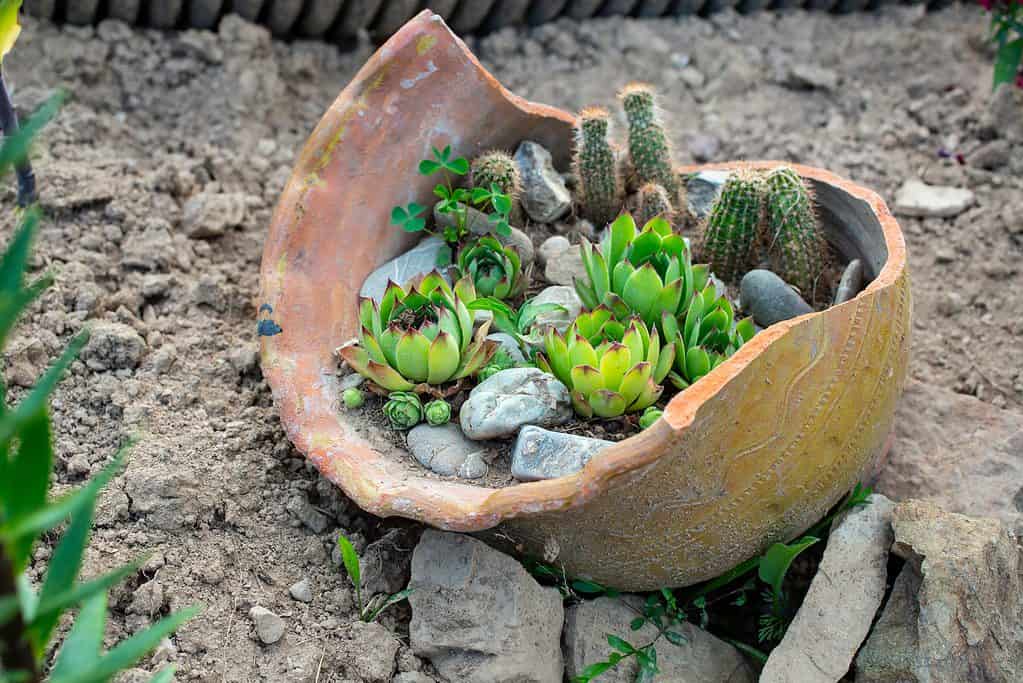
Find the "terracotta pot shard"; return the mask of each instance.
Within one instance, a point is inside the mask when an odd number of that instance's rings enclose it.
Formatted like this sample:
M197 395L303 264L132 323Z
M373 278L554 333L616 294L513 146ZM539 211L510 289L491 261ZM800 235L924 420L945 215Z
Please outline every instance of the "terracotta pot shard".
M838 501L883 452L907 370L911 307L904 241L897 223L877 194L819 169L795 167L815 188L828 238L847 256L863 258L870 284L847 303L772 326L670 403L661 421L640 434L609 448L574 476L491 489L409 473L407 467L373 450L339 411L336 346L357 333L357 292L372 269L410 247L415 239L387 224L392 205L430 201L432 182L415 169L433 146L449 145L467 159L489 148L511 149L525 138L549 148L559 168L567 168L574 118L566 112L525 101L502 88L436 14L424 10L379 49L334 102L308 139L274 214L261 267L262 366L290 440L361 507L377 515L409 517L443 529L480 533L538 558L556 548L556 562L570 573L630 591L688 585L717 575L774 543L796 537Z

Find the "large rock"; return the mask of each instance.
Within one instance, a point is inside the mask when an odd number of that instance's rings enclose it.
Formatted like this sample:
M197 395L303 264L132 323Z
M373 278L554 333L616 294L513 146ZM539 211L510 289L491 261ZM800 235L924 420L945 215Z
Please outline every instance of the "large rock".
M479 444L466 438L457 425L452 423L436 426L423 423L408 431L407 441L410 452L423 466L442 476L458 476L469 479L479 478L487 472L487 466L481 455L487 450Z
M894 212L899 215L923 217L955 217L971 206L975 200L974 193L969 189L930 185L915 179L909 179L901 186L895 195Z
M460 423L465 436L476 441L510 436L526 425L551 426L563 424L571 419L573 413L568 389L555 377L536 368L510 368L497 373L475 387L460 410Z
M917 498L935 502L948 511L1000 519L1023 536L1023 439L1023 412L1012 409L1001 409L970 396L961 395L938 386L910 380L898 406L895 421L895 440L888 460L873 488L895 500Z
M440 237L428 237L420 242L412 249L389 261L373 271L365 280L360 290L360 296L369 297L380 303L389 280L403 286L410 281L425 275L435 269L441 270L446 277L445 269L437 269L438 258L447 247Z
M1023 680L1023 548L1001 521L945 512L927 501L907 501L895 506L892 523L895 541L892 550L908 559L879 623L857 659L857 683L877 683L895 681L958 683L994 682L1007 683Z
M567 214L571 208L571 196L562 178L553 167L551 154L542 146L532 141L523 141L516 151L514 157L522 178L523 191L520 199L523 207L532 220L543 223L552 223Z
M764 327L808 313L812 312L812 308L806 303L798 293L779 276L768 270L756 269L744 274L740 284L740 297L742 310L750 313L758 324Z
M821 563L802 604L780 643L772 652L761 674L760 683L835 683L845 675L856 653L867 634L886 590L888 552L892 543L891 518L894 504L882 495L871 495L869 505L852 510L834 525Z
M561 477L580 471L594 454L613 444L613 442L570 434L554 432L533 426L527 426L520 429L511 457L511 475L522 481L531 481Z
M567 679L571 679L580 674L589 665L606 659L609 652L607 634L618 635L639 646L652 641L657 635L656 629L648 624L638 631L631 631L630 623L637 615L636 609L641 609L643 603L634 597L622 598L601 597L594 600L584 601L568 608L565 613L564 648ZM678 647L663 639L657 644L657 663L661 672L654 680L676 683L751 683L757 679L743 656L732 646L691 624L687 623L673 629L685 636L686 642ZM630 658L600 676L599 683L634 683L638 672L638 664ZM624 600L635 601L631 607Z
M542 313L536 316L532 328L542 330L548 327L554 327L563 333L582 311L582 302L574 288L569 286L556 285L544 289L531 300L536 305L550 303L562 306L564 310L558 310Z
M410 642L415 655L430 660L441 676L460 683L562 683L563 671L560 637L564 616L561 597L556 589L541 587L517 561L468 536L431 530L425 532L413 554L411 588L412 619L409 628Z
M713 204L719 194L729 174L727 171L701 171L690 178L686 183L686 199L689 211L696 219L702 219L708 215Z
M339 649L341 666L347 676L363 683L390 683L396 668L396 658L400 644L387 628L376 622L370 623L355 621L339 634L343 644Z

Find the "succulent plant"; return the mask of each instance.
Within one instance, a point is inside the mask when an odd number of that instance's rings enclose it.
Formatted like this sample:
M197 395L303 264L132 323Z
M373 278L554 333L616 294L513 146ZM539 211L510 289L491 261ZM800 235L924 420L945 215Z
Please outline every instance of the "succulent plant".
M785 280L799 288L805 297L812 299L817 282L826 264L826 244L817 221L811 192L802 179L792 168L783 166L773 169L767 176L766 216L764 241L773 270Z
M663 218L653 218L638 233L632 215L625 213L618 217L606 232L598 249L584 239L582 243L582 259L587 274L586 283L576 279L575 288L585 306L591 310L603 304L621 321L633 314L639 315L648 326L659 325L665 311L673 316L685 311L694 293L701 290L707 283L708 273L705 266L691 264L689 248L682 237L672 232L671 227Z
M477 374L477 378L481 383L500 371L515 367L516 363L509 353L504 348L499 347L489 363L482 368Z
M476 298L471 278L463 277L452 289L438 272L434 271L423 278L421 283L407 292L394 282L389 282L379 305L371 298L360 299L360 332L358 341L339 348L338 353L353 369L386 391L428 391L430 387L473 375L490 360L497 348L497 342L486 339L490 323L482 324L473 336L473 316L465 305Z
M641 411L655 402L664 390L661 383L672 367L675 352L673 343L662 347L656 328L651 333L640 318L632 317L623 325L606 306L581 315L569 328L564 336L552 327L545 336L545 352L537 354L537 366L554 375L570 389L574 409L583 417L615 417L625 413Z
M638 203L637 216L640 224L644 224L656 217L660 217L671 223L674 217L674 208L666 190L661 185L654 183L646 183L638 190Z
M526 278L522 271L520 258L516 249L502 244L498 239L488 236L483 236L468 244L459 251L457 258L457 264L462 276L471 278L478 296L504 300L520 293L526 285Z
M472 162L470 168L470 182L473 188L491 189L495 186L503 194L512 200L511 220L517 224L521 216L521 209L518 200L521 193L522 185L521 176L517 165L512 157L506 152L499 150L490 150L475 158Z
M580 203L583 216L598 226L603 226L615 219L622 207L624 195L622 180L618 167L615 150L608 138L610 119L609 111L600 107L586 107L579 114L576 135L574 165L579 184Z
M439 426L447 423L451 420L452 409L450 403L442 399L437 399L427 403L423 410L426 421L433 426Z
M356 409L361 407L364 403L365 398L363 392L357 388L347 388L342 393L342 399L346 409Z
M736 351L754 335L755 329L751 317L735 322L733 307L725 297L718 297L713 285L709 285L694 296L680 324L678 317L665 314L662 324L666 339L673 341L676 350L675 367L668 377L677 388L684 389L708 373Z
M628 138L629 154L633 169L640 184L658 183L667 191L670 199L674 202L678 198L680 186L679 179L673 167L671 146L656 109L655 94L652 85L641 83L630 83L623 88L619 95L628 123Z
M638 422L641 429L646 429L653 425L658 420L662 417L663 411L655 406L651 406L646 408L640 417Z
M390 423L395 429L404 430L410 429L420 423L424 416L424 409L419 397L413 392L397 391L389 394L388 401L383 405L383 410Z
M703 228L701 257L707 261L716 275L727 280L733 280L742 275L748 265L763 216L763 201L766 187L762 175L749 169L742 169L730 174L717 198L711 208Z

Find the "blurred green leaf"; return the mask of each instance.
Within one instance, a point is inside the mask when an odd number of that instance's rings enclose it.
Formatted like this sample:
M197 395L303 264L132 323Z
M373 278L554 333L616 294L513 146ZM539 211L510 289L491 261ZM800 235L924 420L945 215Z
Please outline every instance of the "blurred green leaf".
M624 654L631 654L637 651L635 649L630 643L619 637L608 633L606 636L608 644L613 648Z
M25 416L20 425L17 448L6 464L4 481L0 482L0 516L7 524L16 522L45 506L49 486L53 455L48 414L44 407L34 413ZM36 534L31 534L13 538L0 536L15 574L20 574L26 566ZM1 416L0 420L6 419L10 413Z
M1023 36L1012 41L1007 42L998 49L994 70L993 88L997 89L998 86L1004 83L1014 83L1020 68L1020 64L1023 59Z
M55 116L66 98L66 93L60 90L49 97L33 114L23 121L17 133L13 135L4 137L0 149L0 173L6 172L8 168L26 157L32 141L43 127Z
M10 294L0 292L0 349L4 346L8 335L23 311L45 291L53 282L52 276L44 275L33 282L25 288Z
M30 207L25 211L19 226L0 260L0 292L8 294L14 294L21 288L28 265L29 255L38 224L40 210L36 207Z
M18 671L14 671L10 672L0 672L0 683L22 683L30 680L31 677L29 673Z
M759 576L761 580L771 586L773 592L776 597L782 596L782 584L791 564L798 555L807 548L820 540L813 537L805 537L792 544L774 543L762 557L759 567Z
M362 615L363 621L372 622L387 608L404 600L413 592L413 588L407 588L389 596L375 609L366 615Z
M339 534L338 539L338 545L341 553L344 566L356 590L356 601L359 612L362 613L363 606L361 598L361 575L359 557L352 544L343 534Z
M99 657L106 622L107 606L107 597L105 593L97 593L83 602L73 626L60 649L51 674L53 677L67 676L94 665Z
M70 606L80 603L98 593L104 593L112 587L137 570L140 565L137 561L115 569L97 578L75 584L65 591L47 597L45 601L40 600L35 610L35 619L44 614L61 613Z

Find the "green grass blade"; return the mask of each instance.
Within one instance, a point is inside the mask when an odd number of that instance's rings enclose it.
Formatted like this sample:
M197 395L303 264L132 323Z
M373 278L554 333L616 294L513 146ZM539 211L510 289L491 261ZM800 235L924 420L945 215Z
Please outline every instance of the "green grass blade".
M53 277L47 274L39 278L26 287L13 293L0 292L0 349L4 346L8 335L22 313L35 300L53 283Z
M0 260L0 292L13 293L19 290L24 280L24 275L27 269L30 250L38 226L39 216L39 210L35 207L31 207L24 212L21 223Z
M105 593L113 586L137 570L140 565L137 561L115 569L95 579L74 584L67 590L48 596L45 601L40 601L35 611L37 619L42 614L60 613L69 607L82 602L99 593Z
M51 472L53 456L49 418L45 408L26 416L22 422L18 434L18 448L6 464L4 481L0 482L0 509L5 523L15 523L45 507ZM22 572L26 566L36 535L28 534L17 537L0 537L4 544L15 574Z
M107 597L105 593L98 593L84 601L72 628L60 649L55 664L51 673L53 677L65 676L94 665L99 657L106 622L107 608Z
M343 534L339 534L338 539L338 545L342 555L343 563L356 591L356 597L357 607L361 613L362 609L361 592L361 579L360 564L358 555L351 543Z
M10 672L0 672L0 683L23 683L28 681L32 678L28 672L18 671L14 671Z
M3 142L0 146L0 174L4 173L12 165L24 159L27 155L32 141L43 127L55 116L66 98L66 93L61 90L52 95L29 117L22 123L17 133L3 138Z
M11 410L5 413L0 418L0 443L12 438L20 426L43 408L58 382L88 340L88 331L82 331L73 338L71 342L59 358L44 374L26 397Z
M88 498L95 498L111 479L121 471L127 451L134 444L128 444L121 449L104 469L85 484L74 491L53 501L49 505L21 518L12 520L0 527L0 540L15 539L25 536L30 536L50 530L58 525Z
M19 609L19 604L16 595L8 595L6 596L0 597L0 626L4 625L18 613Z

